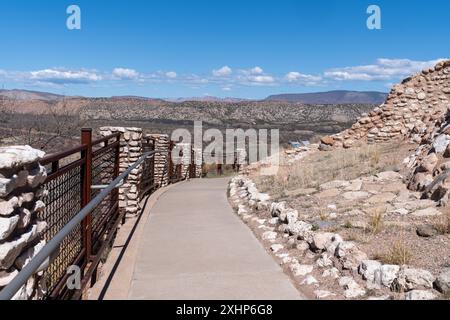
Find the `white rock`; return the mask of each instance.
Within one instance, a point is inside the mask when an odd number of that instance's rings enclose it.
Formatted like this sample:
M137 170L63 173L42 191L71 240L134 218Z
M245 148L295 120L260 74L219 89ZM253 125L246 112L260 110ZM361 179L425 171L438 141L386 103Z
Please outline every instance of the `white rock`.
M367 298L367 300L371 301L375 301L388 300L390 299L390 296L388 295L384 295L380 296L375 296Z
M322 274L322 277L326 278L329 277L333 279L336 279L340 277L340 273L338 269L336 268L326 269Z
M317 266L321 267L322 268L329 267L333 265L333 260L332 262L331 258L328 253L325 252L321 254L319 258L316 262Z
M400 268L398 265L385 265L381 266L380 271L379 273L375 272L375 281L376 283L380 283L384 286L386 287L390 287L393 282L396 278Z
M262 234L262 239L265 240L275 240L277 236L277 233L272 231L267 231Z
M14 264L17 269L22 270L39 252L45 246L46 242L43 240L36 245L30 248L23 253L16 259ZM48 265L48 261L47 261L42 264L42 266L35 272L38 272L45 269Z
M313 275L308 275L301 283L301 285L307 285L318 284L318 283L317 279L312 276Z
M19 271L14 268L10 269L12 270L0 270L0 288L5 286L7 285L17 276L18 272Z
M356 298L365 295L366 291L351 277L343 277L339 279L339 284L344 290L344 296L347 298Z
M400 292L404 291L408 291L416 289L433 289L433 284L436 279L429 271L419 269L407 268L401 268L397 276L392 285L396 290Z
M298 235L302 237L303 237L304 234L312 230L313 226L310 224L303 221L297 221L294 223L288 224L287 229L288 232L292 235Z
M271 246L271 250L275 253L283 249L284 247L283 245L279 244L274 244Z
M2 241L8 238L13 232L18 224L19 220L19 216L15 215L17 216L5 217L1 217L0 215L0 241Z
M312 272L314 267L311 265L302 265L297 262L294 262L289 266L291 271L293 272L294 276L305 276L310 273Z
M311 248L316 251L322 251L326 250L327 246L328 245L333 242L334 237L335 239L336 234L332 233L328 233L318 232L313 235L313 236L311 244Z
M445 152L450 140L450 136L448 135L442 134L444 135L440 135L434 140L433 145L433 147L436 153L441 153Z
M19 200L17 197L13 197L7 201L0 199L0 216L7 216L11 215L14 211L15 209L19 207Z
M276 218L273 218L269 220L269 224L274 225L276 225L280 222L279 218L275 217Z
M0 246L0 268L5 270L10 268L13 264L15 260L20 254L23 248L30 242L35 239L38 234L38 225L33 225L30 230L26 233L22 234L19 238L13 241L9 242L1 243Z
M381 180L387 181L396 180L400 180L403 178L402 175L396 172L392 171L385 171L387 172L383 172L376 174L376 177Z
M0 147L0 169L7 169L19 167L35 162L45 156L45 152L35 149L34 149L29 146L12 146L10 147Z
M377 273L379 273L382 265L380 262L373 260L365 260L360 264L358 272L362 275L363 279L369 282L374 283L375 283L375 278Z
M405 300L432 300L436 299L436 295L433 292L424 290L414 290L405 294Z
M335 296L335 294L330 292L331 291L321 290L315 290L314 293L317 299L323 299L328 297Z
M442 214L440 211L433 207L431 207L424 209L415 211L410 214L417 217L422 217L437 216Z

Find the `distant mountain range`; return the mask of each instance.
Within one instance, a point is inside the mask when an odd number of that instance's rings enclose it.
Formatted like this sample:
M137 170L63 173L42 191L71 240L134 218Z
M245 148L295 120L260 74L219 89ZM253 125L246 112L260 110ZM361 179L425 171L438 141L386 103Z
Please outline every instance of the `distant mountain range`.
M381 92L371 92L349 91L341 90L339 91L333 91L312 93L296 94L286 94L272 95L265 99L267 101L275 101L292 102L308 104L382 104L386 99L388 94Z
M21 100L39 100L50 101L63 99L64 97L65 96L46 92L35 91L23 90L18 89L8 90L0 89L0 96L2 96L10 99Z
M314 105L317 104L366 104L375 105L383 103L387 97L387 93L379 92L374 92L346 91L343 90L339 91L333 91L312 93L292 94L284 94L272 95L262 100L268 102L284 102L308 104ZM123 99L158 102L165 101L175 103L181 103L189 101L211 102L230 103L236 103L250 101L250 99L232 98L221 98L210 96L183 98L172 98L162 99L134 96L114 96L105 99L118 100L116 99ZM53 101L65 98L69 99L82 98L80 97L67 96L45 92L15 89L13 90L0 90L0 95L12 99L24 101L31 100Z

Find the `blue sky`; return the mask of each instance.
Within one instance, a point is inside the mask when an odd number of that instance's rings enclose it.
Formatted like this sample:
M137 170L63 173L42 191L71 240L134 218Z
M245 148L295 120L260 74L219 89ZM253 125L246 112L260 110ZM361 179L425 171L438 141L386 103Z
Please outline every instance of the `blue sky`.
M224 97L261 98L274 93L309 92L339 89L388 91L390 85L442 58L450 58L450 19L450 2L439 0L416 1L398 0L319 0L313 1L209 0L130 0L126 1L88 0L8 0L0 3L0 82L6 89L19 88L85 96L135 95L154 97L187 97L209 95ZM373 3L381 8L382 30L370 30L366 27L367 9ZM67 7L74 4L81 8L81 30L67 30Z

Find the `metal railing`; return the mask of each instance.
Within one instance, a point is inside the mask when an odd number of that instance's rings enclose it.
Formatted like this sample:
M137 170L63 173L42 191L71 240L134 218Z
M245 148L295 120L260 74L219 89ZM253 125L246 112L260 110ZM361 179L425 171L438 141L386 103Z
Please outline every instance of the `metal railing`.
M155 153L155 150L144 154L142 157L124 172L113 180L106 188L102 190L67 223L52 237L44 247L19 273L7 286L0 291L0 300L10 300L37 270L56 252L68 237L78 230L79 226L84 222L105 199L117 191L116 187L122 183L133 170L143 163L148 157ZM82 282L81 288L85 287L91 273L92 267L87 271ZM113 221L111 230L116 230L120 221L120 215ZM99 258L98 256L89 262L93 266L98 265ZM78 290L73 297L77 298L83 293ZM109 243L105 241L101 247L106 247Z
M182 164L173 164L172 153L175 143L170 141L169 153L155 150L155 140L145 137L142 143L143 155L123 173L119 175L120 144L121 134L117 133L92 141L92 129L82 129L81 144L65 151L47 156L40 161L46 167L48 174L43 186L47 191L43 199L47 206L43 212L38 213L38 219L47 223L41 237L48 243L20 272L11 283L0 291L0 300L11 299L26 282L42 265L45 260L49 264L42 272L42 282L45 288L44 299L79 299L90 282L95 284L98 265L113 240L120 222L124 222L125 214L119 207L119 188L134 169L142 167L138 194L140 199L154 191L158 186L155 176L155 154L166 153L169 158L165 165L169 175L169 183L175 183L182 180ZM82 276L80 289L69 289L66 284L69 277L67 271L70 266L79 266ZM191 149L191 160L188 177L195 177L194 153Z

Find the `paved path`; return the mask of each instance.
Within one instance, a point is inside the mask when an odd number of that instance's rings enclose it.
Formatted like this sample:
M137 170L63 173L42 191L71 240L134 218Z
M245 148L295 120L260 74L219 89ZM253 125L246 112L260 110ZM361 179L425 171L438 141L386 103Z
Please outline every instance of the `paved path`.
M247 226L236 217L228 203L226 195L227 179L197 179L173 187L159 198L148 219L137 252L137 258L128 298L133 299L289 299L299 299L303 298L280 268L250 231Z

